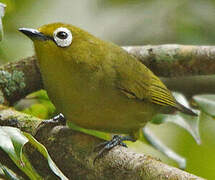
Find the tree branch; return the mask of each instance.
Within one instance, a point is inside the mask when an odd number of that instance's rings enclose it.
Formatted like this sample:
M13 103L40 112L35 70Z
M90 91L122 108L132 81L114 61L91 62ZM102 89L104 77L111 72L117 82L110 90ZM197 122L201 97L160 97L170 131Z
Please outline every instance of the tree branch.
M93 165L93 161L97 154L93 150L96 145L101 142L101 139L70 129L65 126L51 126L48 124L41 127L36 133L36 137L41 143L45 145L54 161L55 161L57 165L69 179L74 179L78 177L81 179L116 179L120 180L127 179L151 179L174 180L203 180L201 178L165 164L148 155L133 153L129 149L122 147L115 147L107 153ZM37 126L42 120L16 111L7 107L1 106L0 111L1 118L0 125L12 125L24 130L28 129L28 132L34 134ZM30 159L36 170L45 178L56 179L55 175L50 170L45 159L34 149L29 145L25 146L24 151ZM0 151L1 158L0 162L6 165L19 175L24 176L11 162L8 158L6 154Z
M28 94L38 90L42 88L43 87L42 82L41 76L39 70L37 66L35 57L33 56L34 57L29 57L16 62L8 63L0 67L0 104L6 104L4 105L12 104L17 101L23 98Z
M135 56L144 64L150 69L157 75L161 77L165 77L172 78L184 76L206 75L210 75L215 73L215 46L198 46L180 45L173 44L169 45L158 45L153 46L149 45L145 46L140 46L124 47L124 49Z

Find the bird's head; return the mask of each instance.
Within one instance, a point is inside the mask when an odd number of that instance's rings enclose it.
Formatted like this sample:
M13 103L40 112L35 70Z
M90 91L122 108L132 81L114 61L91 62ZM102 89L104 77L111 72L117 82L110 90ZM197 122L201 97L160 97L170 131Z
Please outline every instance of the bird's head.
M73 55L84 54L84 51L88 52L87 51L87 50L90 45L90 44L97 43L98 40L87 32L77 27L68 24L60 23L51 23L53 24L44 25L37 29L24 28L20 28L19 31L20 31L29 37L33 42L35 47L36 53L38 56L45 55L45 54L50 56L54 55L56 57L60 57L66 59L70 56Z

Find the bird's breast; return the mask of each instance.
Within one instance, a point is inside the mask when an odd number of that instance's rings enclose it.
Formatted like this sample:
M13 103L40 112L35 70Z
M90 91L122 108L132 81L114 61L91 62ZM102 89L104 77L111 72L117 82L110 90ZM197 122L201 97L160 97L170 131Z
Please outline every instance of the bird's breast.
M56 107L58 111L64 114L68 121L70 121L82 127L92 129L110 132L127 133L139 128L144 124L151 119L153 114L151 110L151 105L147 103L143 103L128 98L115 87L114 74L108 75L108 71L104 72L101 68L89 69L78 67L74 67L70 64L55 63L49 64L49 71L46 70L48 64L40 64L45 88L51 100Z

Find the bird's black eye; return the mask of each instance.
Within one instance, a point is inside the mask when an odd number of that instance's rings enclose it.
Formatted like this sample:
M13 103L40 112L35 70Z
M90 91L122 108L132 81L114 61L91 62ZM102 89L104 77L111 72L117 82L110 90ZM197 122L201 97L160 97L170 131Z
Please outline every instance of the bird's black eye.
M64 27L60 27L56 29L53 33L53 39L57 46L60 47L68 47L72 42L72 37L73 39L72 32L70 30Z
M65 39L69 36L68 35L67 33L63 31L59 31L56 36L61 39Z

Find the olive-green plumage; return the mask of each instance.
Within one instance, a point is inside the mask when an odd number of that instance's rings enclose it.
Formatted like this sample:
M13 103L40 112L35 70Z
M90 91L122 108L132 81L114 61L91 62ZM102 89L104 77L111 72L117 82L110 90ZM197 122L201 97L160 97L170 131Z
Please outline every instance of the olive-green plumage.
M86 32L74 26L61 23L56 23L40 27L38 30L46 39L35 38L31 37L34 43L35 48L45 88L51 100L54 104L58 111L63 113L68 121L71 121L81 127L115 133L123 133L130 134L142 127L155 115L159 113L170 113L176 109L189 114L194 114L193 112L179 104L158 77L154 75L151 71L134 57L118 46L112 43L101 40ZM67 28L72 33L72 41L70 45L66 47L59 47L53 38L55 30L61 27Z

